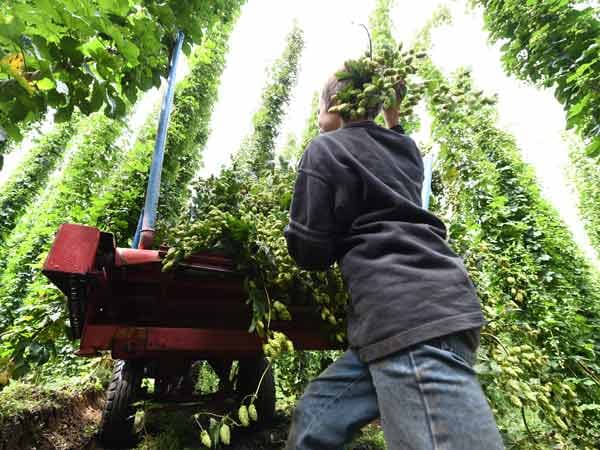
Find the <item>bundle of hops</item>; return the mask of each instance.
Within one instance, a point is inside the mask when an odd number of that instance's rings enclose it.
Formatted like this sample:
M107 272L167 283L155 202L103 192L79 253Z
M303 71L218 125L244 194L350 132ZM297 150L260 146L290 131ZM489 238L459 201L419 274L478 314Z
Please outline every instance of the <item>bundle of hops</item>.
M245 286L252 313L250 330L266 340L264 350L267 356L275 357L280 353L293 350L293 345L283 334L271 330L271 323L275 320L292 320L289 305L310 305L323 319L322 329L334 342L343 343L345 339L345 307L348 301L339 269L333 268L324 272L311 272L299 269L289 255L283 231L288 222L289 211L296 174L292 169L278 167L270 174L258 177L234 167L225 170L217 177L208 178L197 183L191 220L176 227L170 234L170 249L163 261L163 271L171 270L182 260L197 252L218 250L232 258L237 269L246 275Z
M327 110L332 113L339 113L345 121L376 116L382 106L385 109L399 105L407 95L407 84L411 84L410 94L403 113L409 115L423 93L424 86L416 81L408 78L416 73L415 61L425 57L426 53L417 53L412 49L402 53L402 43L398 48L386 47L376 57L371 57L368 53L356 60L349 60L344 64L344 68L335 74L339 83L338 92L331 97L332 106Z

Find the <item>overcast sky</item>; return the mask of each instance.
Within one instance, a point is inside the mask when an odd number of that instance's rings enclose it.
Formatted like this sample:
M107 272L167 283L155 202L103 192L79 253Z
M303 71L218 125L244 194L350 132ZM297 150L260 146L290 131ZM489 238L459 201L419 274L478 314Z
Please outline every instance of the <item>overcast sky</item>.
M231 37L229 54L219 90L219 98L211 122L212 132L204 152L204 167L200 174L205 175L217 172L222 165L228 163L231 153L238 148L244 136L250 132L252 115L258 107L266 70L281 53L285 45L285 36L290 31L294 19L298 20L305 37L305 48L301 60L298 81L278 142L280 149L291 132L299 136L308 118L313 93L319 89L327 78L344 60L360 55L368 46L366 34L356 23L367 23L374 4L374 0L247 0ZM399 0L392 14L397 39L408 42L430 17L437 5L447 3L453 14L453 24L434 30L431 57L447 75L462 65L471 66L476 84L488 94L499 93L500 126L515 135L525 160L534 165L544 194L557 208L573 232L577 241L589 256L593 255L577 212L575 195L568 186L565 170L568 162L567 145L562 136L565 128L565 113L550 91L536 88L506 75L501 67L499 45L488 44L481 12L467 10L463 1L420 0L408 2ZM428 117L423 117L421 130L413 136L417 142L428 142ZM0 184L19 159L20 154L7 157L6 169L0 172Z

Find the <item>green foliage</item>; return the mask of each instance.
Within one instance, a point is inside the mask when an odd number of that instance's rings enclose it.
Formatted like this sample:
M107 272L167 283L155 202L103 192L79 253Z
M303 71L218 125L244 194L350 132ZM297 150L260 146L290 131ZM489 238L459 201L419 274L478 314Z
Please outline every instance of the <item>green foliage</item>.
M140 137L135 143L108 178L105 189L97 194L92 200L89 211L90 220L88 224L96 226L103 230L114 234L118 246L124 247L130 245L135 232L139 215L144 205L145 193L154 146L158 118L158 114L155 110L149 117L140 133Z
M210 119L218 94L219 81L225 65L225 60L228 50L228 41L234 22L217 24L208 31L202 43L195 51L191 63L191 72L178 88L175 97L174 106L169 125L161 183L161 190L158 214L159 227L168 230L182 213L182 209L190 195L188 185L199 168L201 160L201 153L210 133Z
M11 177L2 187L0 191L0 243L13 228L27 207L46 183L50 175L63 155L66 146L77 124L77 119L57 125L55 129L37 139L24 162L17 167Z
M395 0L377 0L369 21L372 32L374 55L379 55L383 64L383 69L396 68L398 76L394 78L388 79L396 92L397 102L393 97L386 101L386 97L392 97L388 87L381 94L380 102L385 108L396 104L400 108L402 125L407 133L418 130L419 126L419 119L413 109L420 102L423 92L423 88L418 77L414 77L417 56L423 58L428 47L418 48L412 48L408 51L401 52L404 43L398 43L393 36L393 22L390 14ZM376 118L376 122L380 125L385 125L381 115ZM385 81L381 87L385 87ZM387 90L390 95L386 95Z
M425 53L417 53L412 49L405 52L400 51L402 46L396 49L393 42L371 58L368 54L356 60L345 61L343 69L335 74L338 81L337 92L331 96L331 105L328 111L332 113L338 113L345 121L363 119L376 116L382 107L386 109L398 106L404 99L406 95L406 78L417 71L413 64L416 59L425 57ZM416 95L412 97L405 106L405 114L410 115L422 91L422 87L413 83L413 90Z
M111 117L123 116L126 111L126 103L133 103L140 92L160 84L160 77L165 75L177 30L185 32L188 51L191 43L200 42L206 30L216 23L229 21L233 12L239 9L242 0L222 0L210 2L199 0L184 1L86 0L77 1L67 0L50 1L10 0L0 6L0 126L13 139L20 139L19 123L37 120L50 106L57 109L56 121L67 120L77 106L85 115L105 108L105 113Z
M102 189L106 181L106 176L119 154L113 143L123 128L122 122L107 118L102 113L97 113L82 121L78 127L75 139L71 140L73 155L67 164L60 179L46 191L46 195L29 207L27 212L6 241L5 249L6 259L4 270L0 276L0 329L4 330L0 347L0 359L10 359L16 364L14 368L15 376L22 375L29 367L30 362L43 363L56 354L65 342L64 331L66 321L63 294L49 283L39 270L59 225L66 222L88 223L89 207L93 199Z
M303 131L300 142L297 141L294 135L291 135L285 147L280 154L280 162L285 165L294 165L298 163L308 145L319 133L318 115L320 99L320 92L315 92L312 99L311 106L311 110Z
M278 401L289 404L293 406L308 384L321 373L340 356L340 351L328 350L330 351L297 351L284 353L275 361L273 365L276 377L276 392Z
M590 156L600 155L600 66L600 33L599 8L578 0L537 0L533 1L511 0L478 0L474 2L483 5L486 25L494 41L507 40L502 47L504 65L507 71L522 79L538 83L546 87L554 88L556 97L566 108L568 126L576 128L589 144L587 151Z
M600 167L595 160L587 156L583 150L584 146L580 141L572 143L570 151L571 171L579 196L579 210L586 230L592 244L596 250L597 254L600 255Z
M250 136L246 138L241 148L236 156L237 164L240 170L249 170L258 175L273 168L274 164L274 156L275 140L278 135L278 131L285 113L284 109L289 103L291 96L291 91L296 82L299 60L304 44L302 31L296 24L287 37L287 44L283 53L273 66L271 70L270 80L262 93L261 108L253 115L253 130Z
M484 331L479 366L480 376L507 445L514 448L595 448L600 436L600 367L597 360L600 302L597 274L592 271L557 212L542 198L531 168L523 162L513 137L497 128L495 102L474 89L469 72L461 71L449 84L434 66L427 62L421 70L428 79L429 108L433 116L432 133L441 150L434 189L434 208L449 225L450 238L454 248L464 256L467 268L478 289L488 324Z
M383 431L380 425L370 424L363 428L355 440L348 446L348 450L386 450L387 448Z
M369 25L373 49L374 53L380 53L392 43L394 43L395 39L393 35L393 24L390 17L391 10L395 4L395 0L375 0L375 7L371 13L369 20Z
M439 5L434 11L423 27L417 32L413 44L413 48L418 51L425 52L429 50L432 44L431 39L431 31L436 28L444 25L448 25L452 23L452 18L451 13L447 5Z
M282 336L269 332L271 320L289 320L288 304L313 304L320 313L334 340L343 341L345 309L347 297L343 288L341 276L337 269L326 272L310 272L299 269L289 255L282 232L287 223L296 172L285 168L279 168L258 178L249 173L227 168L218 176L197 183L196 205L190 223L182 223L172 231L172 250L166 255L164 270L168 270L183 258L199 251L219 249L232 256L238 269L247 274L246 287L253 317L250 331L269 338L269 347L264 347L267 353L277 350L291 350L288 343L282 343Z

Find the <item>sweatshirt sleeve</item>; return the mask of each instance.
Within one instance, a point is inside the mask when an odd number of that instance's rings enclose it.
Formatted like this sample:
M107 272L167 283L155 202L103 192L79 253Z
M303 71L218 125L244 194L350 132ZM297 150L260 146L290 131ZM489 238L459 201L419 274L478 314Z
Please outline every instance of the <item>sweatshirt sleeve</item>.
M332 205L332 193L326 182L311 173L301 169L298 174L291 206L289 223L284 232L287 242L288 250L291 256L301 268L309 270L325 270L335 262L334 252L335 254L334 244L335 238L333 218L331 213Z
M284 233L287 243L289 254L301 268L309 270L325 270L331 266L335 260L335 243L337 234L336 230L337 226L334 213L335 205L335 194L326 175L327 169L319 170L319 165L311 155L313 152L309 146L300 163L291 204L289 224L285 228Z

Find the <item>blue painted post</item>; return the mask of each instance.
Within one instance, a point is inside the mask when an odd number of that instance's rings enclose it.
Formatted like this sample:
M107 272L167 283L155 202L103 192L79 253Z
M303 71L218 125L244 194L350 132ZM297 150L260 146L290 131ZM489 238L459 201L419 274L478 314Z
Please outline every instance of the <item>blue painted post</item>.
M176 70L184 39L184 33L178 32L176 42L171 61L166 93L163 99L159 120L159 124L147 189L141 228L141 234L138 247L144 249L149 249L153 244L156 220L156 216L160 190L161 175L164 157L164 151L166 140L169 121L174 95L176 76Z
M424 209L429 209L430 198L431 194L432 171L433 165L433 154L429 153L423 158L424 168L424 180L422 190L422 205Z
M141 234L143 215L144 210L142 209L141 213L140 214L133 239L132 246L132 248L138 248Z

